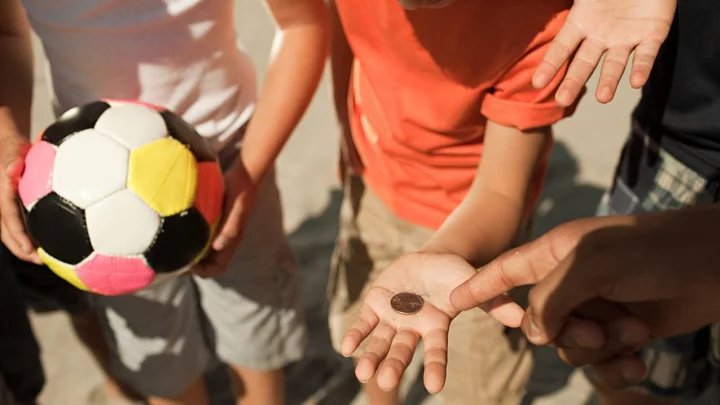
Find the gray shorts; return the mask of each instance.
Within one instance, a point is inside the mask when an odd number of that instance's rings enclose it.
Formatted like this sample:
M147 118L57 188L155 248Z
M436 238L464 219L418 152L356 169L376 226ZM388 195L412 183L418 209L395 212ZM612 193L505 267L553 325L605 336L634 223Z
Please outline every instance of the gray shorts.
M273 170L260 187L254 209L245 230L245 235L226 273L213 278L204 279L191 275L185 275L130 295L114 297L93 296L93 304L103 318L112 353L111 362L115 375L146 396L173 397L183 392L203 374L214 355L227 364L258 370L275 370L302 358L306 345L306 330L300 298L297 264L284 230L280 198Z

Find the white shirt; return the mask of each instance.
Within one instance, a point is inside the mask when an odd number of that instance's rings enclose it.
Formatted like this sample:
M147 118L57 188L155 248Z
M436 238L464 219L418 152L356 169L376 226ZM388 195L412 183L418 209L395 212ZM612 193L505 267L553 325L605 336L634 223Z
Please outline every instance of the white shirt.
M31 25L43 43L48 62L47 68L55 111L59 114L75 106L101 98L135 99L165 107L181 116L193 125L219 149L232 134L248 120L252 112L256 95L256 74L251 60L238 46L233 18L233 0L23 0Z

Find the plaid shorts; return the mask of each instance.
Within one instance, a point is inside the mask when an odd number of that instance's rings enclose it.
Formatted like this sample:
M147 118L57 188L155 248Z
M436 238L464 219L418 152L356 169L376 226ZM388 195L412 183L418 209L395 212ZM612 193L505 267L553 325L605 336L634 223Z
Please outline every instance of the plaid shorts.
M598 208L597 215L634 215L676 209L694 205L714 203L720 200L720 182L707 179L668 153L649 135L647 130L634 121L632 132L623 149L611 189L605 194ZM711 386L720 383L720 370L716 356L720 356L717 325L687 335L656 341L644 348L640 354L645 360L648 367L647 376L639 388L659 397L693 398L703 394Z

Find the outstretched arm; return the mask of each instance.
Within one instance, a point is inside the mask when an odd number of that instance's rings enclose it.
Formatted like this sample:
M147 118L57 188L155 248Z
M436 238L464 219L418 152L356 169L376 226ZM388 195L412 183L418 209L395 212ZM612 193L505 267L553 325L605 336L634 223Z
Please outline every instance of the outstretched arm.
M23 158L29 146L30 117L33 88L33 62L30 29L24 8L19 0L7 0L0 2L0 154L0 214L2 241L15 255L22 259L39 262L30 240L25 231L16 199L17 195L17 186L23 167Z
M244 136L240 157L225 175L226 190L224 220L213 242L211 253L194 269L197 274L208 277L225 271L228 263L241 239L245 225L253 206L257 190L263 178L274 163L282 148L304 114L314 95L322 75L329 48L329 25L327 8L323 0L265 0L278 28L276 40L279 44L272 56L272 60L259 94L254 113Z

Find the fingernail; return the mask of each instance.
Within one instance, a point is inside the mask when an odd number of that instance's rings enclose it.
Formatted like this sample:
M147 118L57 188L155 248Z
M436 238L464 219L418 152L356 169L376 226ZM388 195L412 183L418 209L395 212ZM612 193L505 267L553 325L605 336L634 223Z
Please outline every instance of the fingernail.
M559 90L556 95L556 102L561 106L565 106L569 104L567 101L568 101L569 97L569 92L565 90Z
M537 73L533 78L532 83L535 88L541 88L545 86L546 82L546 75L541 73Z
M227 239L224 237L221 236L217 238L216 239L213 245L213 246L215 250L220 250L224 249L227 243Z
M601 88L600 93L600 98L604 100L609 100L611 96L612 92L611 88L609 86L605 86Z
M636 73L631 76L631 84L634 86L638 86L639 84L639 82L641 82L643 78L642 74Z

